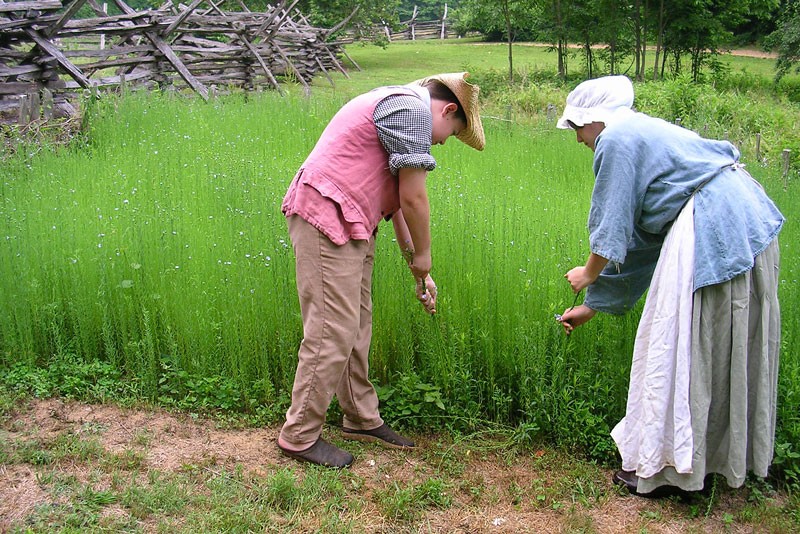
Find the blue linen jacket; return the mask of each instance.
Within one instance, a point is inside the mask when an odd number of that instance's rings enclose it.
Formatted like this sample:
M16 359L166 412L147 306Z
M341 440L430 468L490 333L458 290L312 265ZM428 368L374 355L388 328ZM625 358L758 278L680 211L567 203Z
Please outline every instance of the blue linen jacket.
M779 233L785 218L759 185L738 163L740 153L730 142L706 139L687 129L641 113L636 113L606 127L597 137L593 165L596 178L588 221L591 251L610 260L597 281L588 288L584 304L595 310L617 314L630 310L649 286L664 238L686 202L694 193L695 256L694 289L727 281L751 269L755 259Z

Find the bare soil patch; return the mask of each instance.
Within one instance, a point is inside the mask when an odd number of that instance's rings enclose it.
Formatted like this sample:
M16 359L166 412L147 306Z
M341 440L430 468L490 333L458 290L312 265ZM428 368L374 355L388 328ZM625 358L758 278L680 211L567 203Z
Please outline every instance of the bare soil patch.
M446 479L452 495L451 507L426 511L424 520L403 532L478 533L563 532L753 532L759 526L731 521L746 504L747 490L721 490L713 506L698 515L697 506L673 500L643 499L615 490L610 483L611 471L586 463L578 467L569 457L545 450L508 454L501 450L481 451L481 443L464 441L455 444L442 436L414 436L419 446L412 452L385 450L374 445L346 444L357 458L350 472L361 481L360 491L367 495L383 490L391 483L403 484L433 476ZM144 471L173 472L191 465L214 471L239 469L257 478L288 467L300 473L309 468L281 455L275 444L278 428L221 430L213 421L159 410L127 409L109 405L92 405L55 399L30 401L19 413L0 427L0 445L38 440L53 440L65 434L91 434L110 455L133 451L143 456ZM0 465L0 532L24 524L26 516L54 497L41 481L41 466L18 463ZM362 511L363 532L398 532L395 526L374 504ZM87 466L79 462L66 462L46 467L70 473L79 479L87 477ZM105 514L127 514L123 506L116 504L105 509ZM338 429L326 430L326 437L338 442ZM446 460L440 453L446 448L456 452ZM110 481L94 481L102 486Z
M762 50L751 48L746 48L744 49L734 49L726 51L728 53L735 56L739 56L759 58L766 59L776 59L778 56L778 54L773 52L767 52Z

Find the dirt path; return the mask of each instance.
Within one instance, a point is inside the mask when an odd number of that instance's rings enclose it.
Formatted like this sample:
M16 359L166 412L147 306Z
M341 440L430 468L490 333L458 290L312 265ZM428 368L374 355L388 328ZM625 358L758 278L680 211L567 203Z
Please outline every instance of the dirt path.
M778 54L773 52L766 52L762 50L756 49L749 48L745 49L733 49L726 52L732 55L737 56L750 57L766 59L776 59L778 56Z
M359 483L358 496L365 496L367 504L360 512L358 532L439 532L443 533L594 532L750 532L758 530L758 524L741 524L733 519L746 506L747 490L721 490L713 506L706 500L693 503L638 498L613 489L608 481L611 472L588 464L576 464L568 458L546 450L509 455L501 451L480 451L480 442L465 441L457 444L433 436L415 436L420 446L413 452L388 451L372 446L346 444L357 457L349 475ZM147 473L172 473L186 470L186 466L202 466L210 472L240 470L256 480L287 467L301 474L309 468L279 455L274 444L277 428L221 430L213 422L165 412L125 409L108 405L91 405L59 400L33 400L0 426L0 448L19 450L27 443L51 443L67 435L97 439L106 455L117 458L132 450L144 458L139 469ZM51 470L104 487L113 487L112 474L99 475L86 462L73 460L44 465L10 461L0 464L0 532L23 523L43 505L59 499L44 475ZM395 484L397 488L433 476L445 478L453 501L449 507L426 511L423 520L399 529L382 513L376 495ZM107 508L104 513L125 515L129 512L118 504ZM146 532L159 530L152 521L139 525ZM774 506L781 506L785 499L777 498ZM335 441L337 431L326 431ZM446 448L455 454L441 455Z

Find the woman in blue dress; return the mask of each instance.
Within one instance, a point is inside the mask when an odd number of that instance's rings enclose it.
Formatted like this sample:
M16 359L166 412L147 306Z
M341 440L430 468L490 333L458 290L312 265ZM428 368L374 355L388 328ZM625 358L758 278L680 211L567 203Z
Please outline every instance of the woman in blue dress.
M622 468L612 479L635 494L654 495L657 488L675 487L688 491L702 490L706 474L721 473L731 487L740 487L749 471L764 478L773 457L780 339L780 313L777 295L779 262L778 234L785 218L739 161L739 151L727 141L705 139L690 130L633 110L633 86L626 76L611 76L585 81L569 94L558 128L575 130L578 141L593 150L595 181L588 220L590 252L586 263L564 274L575 293L588 289L582 304L564 312L561 320L567 334L600 312L621 314L631 309L644 293L648 293L636 337L625 417L611 431L622 458Z

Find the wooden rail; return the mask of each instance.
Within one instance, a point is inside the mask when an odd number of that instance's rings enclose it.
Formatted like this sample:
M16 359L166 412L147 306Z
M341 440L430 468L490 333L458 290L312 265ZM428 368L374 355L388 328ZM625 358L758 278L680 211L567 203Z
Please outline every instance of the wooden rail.
M445 3L443 13L441 19L430 21L421 21L417 20L418 14L417 6L415 6L411 17L408 21L400 21L400 29L393 29L384 24L383 31L389 41L404 40L443 39L457 36L450 25L447 19L448 15L448 7Z
M74 113L73 103L79 91L138 86L189 90L207 100L213 94L235 88L246 90L274 89L282 93L281 82L299 83L310 93L310 81L322 71L333 84L329 69L346 72L339 59L344 41L329 41L331 30L311 26L299 12L293 10L297 0L285 0L263 12L251 12L237 3L235 11L221 8L226 0L194 0L188 5L175 5L170 1L155 10L135 11L122 0L113 0L122 14L110 15L94 0L52 0L9 2L0 0L0 120L22 121L39 116L41 110L31 108L44 99L52 101L51 112L56 116ZM72 18L85 3L96 16L82 19Z

